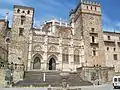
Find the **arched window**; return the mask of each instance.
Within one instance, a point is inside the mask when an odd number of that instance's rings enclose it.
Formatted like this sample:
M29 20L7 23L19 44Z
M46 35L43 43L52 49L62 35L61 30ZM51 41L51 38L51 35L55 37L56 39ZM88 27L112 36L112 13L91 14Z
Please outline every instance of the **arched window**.
M35 57L33 64L33 69L40 69L41 67L41 61L39 57Z
M97 10L96 6L95 8L95 12Z
M74 62L75 64L79 64L79 50L75 50L74 53Z
M27 14L30 14L30 11L28 9Z
M63 63L69 63L69 58L68 49L67 48L63 50L62 59Z
M91 9L92 11L92 7L91 5Z
M22 13L25 13L25 11L22 11Z
M88 10L88 5L87 8Z
M20 13L20 9L19 10L18 8L17 13Z

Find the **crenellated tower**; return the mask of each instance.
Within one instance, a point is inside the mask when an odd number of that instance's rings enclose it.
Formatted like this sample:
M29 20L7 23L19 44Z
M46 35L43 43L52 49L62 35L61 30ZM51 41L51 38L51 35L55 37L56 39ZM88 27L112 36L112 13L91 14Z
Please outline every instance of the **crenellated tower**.
M33 26L33 20L34 12L34 8L30 7L15 5L14 6L13 16L12 31L12 38L11 43L9 47L9 62L12 62L18 64L24 64L25 66L26 68L27 66L28 47L29 33L31 29Z
M75 9L71 11L70 16L70 21L73 25L74 23L74 38L79 39L81 38L85 40L84 41L85 46L84 44L85 56L85 63L86 61L85 65L90 66L99 65L104 66L105 64L105 59L104 44L103 35L101 19L101 8L100 4L94 1L86 0L81 0L78 5Z

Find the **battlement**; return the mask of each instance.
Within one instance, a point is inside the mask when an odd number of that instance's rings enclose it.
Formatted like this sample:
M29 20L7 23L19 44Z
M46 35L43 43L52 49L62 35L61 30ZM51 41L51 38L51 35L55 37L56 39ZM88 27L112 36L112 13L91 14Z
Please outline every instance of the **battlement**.
M88 4L93 5L100 6L100 3L96 2L97 1L87 0L81 0L80 3L83 4Z

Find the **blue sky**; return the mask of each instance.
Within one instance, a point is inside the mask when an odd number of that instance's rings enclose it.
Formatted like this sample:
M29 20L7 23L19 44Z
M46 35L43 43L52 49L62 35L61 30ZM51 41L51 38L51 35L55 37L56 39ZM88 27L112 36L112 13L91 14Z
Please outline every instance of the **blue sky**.
M4 18L6 12L9 12L9 17L10 23L12 19L12 15L13 5L18 4L16 5L21 5L30 6L34 8L35 8L35 12L34 23L35 26L41 26L39 25L45 21L45 20L49 20L53 18L54 17L56 17L58 19L62 18L63 21L67 21L68 20L68 16L71 9L74 8L79 0L0 0L0 19ZM96 1L101 3L102 11L102 20L103 30L108 31L114 31L115 28L116 31L120 31L120 0L96 0Z

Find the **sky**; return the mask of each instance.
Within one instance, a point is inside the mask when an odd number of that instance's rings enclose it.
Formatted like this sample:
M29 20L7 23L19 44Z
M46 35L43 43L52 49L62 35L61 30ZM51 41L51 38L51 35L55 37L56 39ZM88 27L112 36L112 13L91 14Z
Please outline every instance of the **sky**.
M9 16L8 18L10 22L10 24L12 23L13 9L13 5L20 5L33 7L35 10L34 22L34 26L39 27L44 21L52 19L55 17L58 19L62 18L63 21L67 21L69 18L69 14L70 10L75 8L79 1L80 0L0 0L0 19L3 19L5 17L5 13L9 12ZM120 0L93 0L100 3L101 4L102 16L102 27L104 31L119 31L120 33Z

